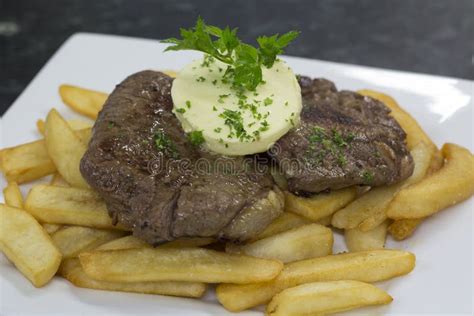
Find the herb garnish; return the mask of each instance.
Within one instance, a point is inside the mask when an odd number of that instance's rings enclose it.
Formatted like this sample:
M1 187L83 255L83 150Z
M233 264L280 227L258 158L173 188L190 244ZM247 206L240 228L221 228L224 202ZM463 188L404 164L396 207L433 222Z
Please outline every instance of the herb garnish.
M350 143L354 138L354 134L350 133L346 136L343 136L340 132L333 128L329 134L324 127L314 126L312 132L308 137L309 145L306 154L307 158L315 157L316 162L320 163L324 160L326 156L330 154L335 157L340 167L344 167L347 163L347 160L344 154L344 150L348 147Z
M258 48L252 46L241 42L237 36L237 28L231 29L228 27L222 29L216 26L207 25L200 16L194 27L187 29L182 28L180 31L181 39L173 38L167 39L161 42L172 44L164 51L195 50L203 52L209 56L219 60L228 65L224 73L224 78L229 79L233 87L240 90L244 89L252 91L260 84L264 83L262 76L262 66L269 68L273 66L277 55L283 53L283 49L291 43L299 34L299 32L291 31L282 35L276 34L270 37L262 36L257 38ZM203 65L210 60L204 59Z
M192 144L196 146L197 146L205 142L205 140L203 136L203 132L201 131L193 131L188 134L188 138L191 143Z
M364 171L362 175L364 183L366 184L370 184L372 183L374 179L374 175L372 171L367 170L365 171Z
M187 111L183 108L177 108L176 111L177 112L182 114L186 112Z
M225 119L225 125L229 126L230 132L228 136L229 139L235 135L238 139L242 140L248 138L248 136L246 130L244 129L242 116L240 112L227 109L218 116L224 119Z
M163 132L159 131L155 133L154 137L154 141L157 149L164 154L166 154L176 159L180 157L178 153L175 145L171 139Z

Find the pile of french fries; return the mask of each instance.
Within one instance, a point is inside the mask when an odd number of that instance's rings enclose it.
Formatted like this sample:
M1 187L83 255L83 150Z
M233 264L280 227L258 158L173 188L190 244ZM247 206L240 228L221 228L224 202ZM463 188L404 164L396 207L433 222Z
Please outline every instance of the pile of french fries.
M9 184L4 190L5 204L0 204L0 247L13 264L37 287L43 287L57 274L79 287L95 289L199 298L205 294L209 284L218 284L216 290L219 302L230 311L237 312L267 303L266 315L306 315L334 313L365 306L390 303L392 299L388 293L370 284L407 274L415 268L415 256L408 251L383 249L388 233L398 240L408 238L425 219L450 206L469 198L474 192L474 158L470 151L455 144L445 144L440 151L414 119L389 96L373 91L363 90L358 93L380 100L391 108L393 116L407 133L407 143L415 162L415 171L411 177L398 184L375 188L349 188L305 198L286 193L285 213L271 224L257 237L243 245L221 244L210 238L194 238L182 239L154 248L133 236L123 227L113 225L103 201L86 183L79 172L79 162L85 151L91 135L91 123L77 120L67 121L53 108L45 120L39 120L37 125L41 140L0 150L0 168ZM64 103L73 110L95 120L107 97L104 93L63 84L59 90ZM349 253L333 254L333 231L331 227L343 229ZM24 200L19 185L38 179L46 179L32 188Z

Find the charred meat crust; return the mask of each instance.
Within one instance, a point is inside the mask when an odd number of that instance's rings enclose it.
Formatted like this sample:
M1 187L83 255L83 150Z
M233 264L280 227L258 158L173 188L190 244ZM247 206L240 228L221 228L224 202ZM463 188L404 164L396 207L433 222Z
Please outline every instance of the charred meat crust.
M276 160L288 182L288 189L294 193L303 194L314 193L330 189L338 189L355 185L379 186L398 182L410 176L414 167L413 160L405 144L406 134L397 122L389 114L391 110L379 101L348 91L338 91L333 83L324 79L311 79L307 77L299 77L303 100L303 109L301 115L301 124L281 138L270 151L270 155Z
M81 162L80 170L85 179L105 200L111 217L117 222L133 230L133 234L154 245L182 237L211 237L236 241L243 241L256 235L284 210L282 193L275 187L270 172L262 173L246 166L254 157L226 157L210 153L190 143L179 122L172 112L173 105L170 93L172 78L160 72L144 71L130 76L117 86L106 102L93 128L93 135L87 151ZM191 165L204 160L208 168L204 171L185 167L183 163ZM244 172L234 173L219 167L223 161Z

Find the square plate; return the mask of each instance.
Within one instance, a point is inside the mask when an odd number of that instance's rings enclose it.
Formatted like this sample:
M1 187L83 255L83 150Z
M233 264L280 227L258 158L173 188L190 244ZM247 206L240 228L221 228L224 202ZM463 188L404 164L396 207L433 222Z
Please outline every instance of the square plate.
M70 37L43 68L6 113L0 121L0 148L12 146L39 138L35 124L37 119L44 118L51 107L55 107L68 118L80 117L63 105L58 94L58 85L66 83L109 92L128 75L144 69L179 69L200 55L192 52L163 53L164 45L157 41L113 36L81 33ZM394 296L394 302L388 306L363 309L352 312L359 314L417 314L421 313L468 314L473 313L473 217L474 199L470 199L425 221L411 238L403 242L388 240L387 247L405 249L417 254L417 265L414 271L407 276L377 284ZM283 57L292 67L295 72L313 77L323 77L334 81L339 88L355 90L365 88L381 91L392 96L412 114L438 145L448 142L455 142L473 150L473 82L464 80L349 65L292 57ZM217 302L211 290L203 300L78 289L59 277L42 289L35 288L0 254L0 315L22 314L102 314L209 315L235 315L225 311ZM345 250L341 236L336 236L335 253ZM261 309L243 312L237 315L262 315ZM5 187L5 180L1 177L0 186Z

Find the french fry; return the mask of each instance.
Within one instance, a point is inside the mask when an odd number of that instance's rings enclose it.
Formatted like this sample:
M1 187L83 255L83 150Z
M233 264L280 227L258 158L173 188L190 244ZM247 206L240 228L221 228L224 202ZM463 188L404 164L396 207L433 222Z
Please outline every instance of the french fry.
M266 311L266 316L294 316L317 315L322 315L342 312L366 306L388 304L393 301L392 297L382 290L370 284L357 281L347 281L319 282L305 284L285 290L275 296L268 305Z
M151 248L152 246L140 239L133 236L127 236L122 238L114 240L97 248L97 250L116 250L121 249L144 248ZM212 238L182 238L157 246L160 248L179 248L200 247L208 245L216 241Z
M92 289L114 291L129 292L149 294L153 294L186 297L199 298L206 292L207 285L203 283L191 282L175 282L171 281L153 282L117 282L97 281L87 276L84 272L78 259L73 258L71 259L66 259L61 265L60 274L74 285L79 287Z
M56 168L54 164L50 159L43 140L39 140L14 147L8 148L2 150L2 170L8 182L16 182L20 184L33 181L55 172Z
M218 301L228 310L234 312L240 311L269 302L272 297L285 289L306 283L345 280L354 280L368 283L382 281L406 274L413 270L415 263L415 257L412 253L396 250L376 250L362 252L348 253L304 260L287 264L279 275L273 280L269 282L238 285L239 284L220 284L216 290Z
M32 142L9 148L6 148L0 151L1 155L1 169L4 174L7 181L16 182L20 184L33 181L56 172L56 167L49 156L43 139L38 141ZM77 136L85 143L88 143L91 135L91 128L76 131Z
M92 129L90 128L86 128L84 129L83 129L75 131L75 133L80 139L83 143L87 145L89 143L91 136Z
M388 224L387 220L375 228L369 231L364 232L357 228L345 230L345 239L347 247L350 252L364 251L370 250L383 249L385 244L386 237Z
M17 183L15 182L9 182L6 188L3 190L5 202L8 206L22 209L23 207L23 197L19 187Z
M325 226L330 226L332 221L332 215L328 215L330 216L327 216L317 221L318 224Z
M59 230L52 235L52 239L55 244L62 254L63 258L71 258L76 257L79 253L94 249L99 246L105 243L123 236L124 232L108 230L104 230L78 226L72 226Z
M389 233L397 240L403 240L411 236L419 225L423 222L424 218L420 218L418 219L405 219L395 220L388 228Z
M44 230L49 234L51 235L58 231L62 228L65 227L60 225L54 224L50 224L46 223L42 225Z
M117 282L173 281L182 281L216 283L224 282L237 283L244 283L268 281L276 277L283 267L282 263L278 261L222 253L208 249L196 248L176 248L156 249L143 248L139 249L133 249L102 251L98 251L80 254L79 257L84 270L89 277L97 280Z
M424 131L420 126L416 120L407 112L399 106L395 100L391 97L385 94L378 92L370 90L359 90L358 93L367 96L371 97L385 104L391 111L390 115L398 122L407 135L407 146L409 150L413 149L421 142L425 143L427 146L435 148L437 147L435 145L430 138Z
M147 248L151 248L152 246L144 241L134 236L130 235L128 236L127 236L110 241L101 245L95 249L96 251L103 250L116 250L124 249Z
M448 143L443 146L442 152L447 161L440 170L432 174L421 181L403 189L399 193L388 207L387 214L390 218L397 219L411 219L427 217L455 204L467 199L474 194L474 156L467 149L457 145Z
M113 240L98 247L96 250L115 250L122 249L145 248L151 248L152 246L144 241L132 235ZM175 240L159 246L157 247L162 248L180 248L199 247L211 244L215 240L211 238L183 238L181 239Z
M108 214L105 204L95 192L86 189L70 188L45 185L36 185L29 193L25 202L25 209L29 212L36 218L43 223L83 226L108 229L121 229L120 226L114 226L111 219Z
M356 198L356 188L351 188L333 191L329 193L321 193L308 198L299 197L285 191L286 200L285 198L285 211L294 213L304 217L312 221L317 221L334 213L348 204Z
M45 142L48 153L51 159L54 163L58 171L67 182L76 187L83 188L90 188L82 176L79 169L80 162L87 148L86 144L80 139L66 122L55 109L52 109L47 116L45 127Z
M441 151L437 149L433 156L431 161L430 166L427 172L427 175L430 175L442 168L442 167L444 164L444 157Z
M434 147L428 146L421 142L410 152L414 160L415 168L412 176L402 182L393 185L374 188L334 214L332 220L332 226L343 229L353 229L357 227L363 231L369 231L381 224L387 217L386 212L389 205L395 196L402 188L419 181L425 176L430 165L434 151Z
M195 237L197 238L182 238L163 244L158 247L163 248L188 248L201 247L209 245L216 241L212 238L201 238Z
M41 287L47 283L55 275L61 261L61 254L53 243L50 237L43 229L39 223L29 214L21 209L13 208L0 204L0 248L4 253L14 264L23 275L30 280L35 287Z
M261 232L258 236L253 239L253 241L269 237L279 233L281 233L289 230L295 228L311 223L311 221L293 213L288 212L284 212L282 215L277 218Z
M63 102L73 110L90 118L95 120L103 106L108 96L106 93L101 92L70 85L61 85L59 88L59 93L61 97Z
M392 224L388 227L388 231L394 239L399 240L403 240L411 236L419 225L424 221L424 218L420 218L418 219L404 219L394 220ZM431 175L440 169L444 164L444 158L440 150L436 150L436 152L433 156L430 166L427 172L427 175Z
M59 173L54 173L52 177L50 183L50 185L65 187L70 187L70 186Z
M230 253L241 254L267 259L273 259L281 261L285 263L311 258L326 256L332 254L333 240L332 230L324 226L317 224L309 224L262 239L246 245L239 245L228 243L226 247L226 252Z
M90 129L92 126L92 124L86 121L80 120L68 120L67 122L70 127L75 131L85 129ZM45 133L45 122L41 119L37 121L37 127L40 134L44 135Z

